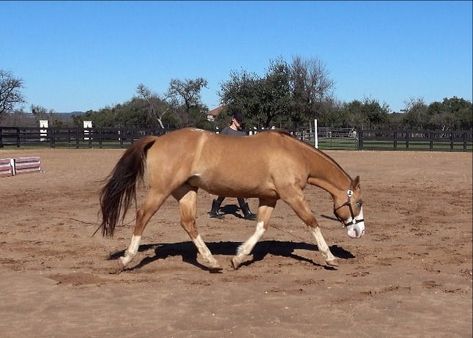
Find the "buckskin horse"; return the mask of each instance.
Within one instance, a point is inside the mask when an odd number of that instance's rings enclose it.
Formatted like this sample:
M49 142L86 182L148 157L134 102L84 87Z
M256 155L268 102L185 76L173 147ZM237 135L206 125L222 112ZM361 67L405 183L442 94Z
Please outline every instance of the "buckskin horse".
M360 238L365 230L359 176L353 179L328 155L282 131L267 131L245 137L226 136L192 128L185 128L168 133L162 136L146 136L138 140L124 152L105 182L100 194L102 221L100 227L104 236L112 236L117 223L123 220L132 201L136 199L136 188L139 181L143 180L146 174L148 190L142 205L137 209L136 220L130 245L119 259L120 272L137 254L142 234L148 222L167 198L171 195L178 201L180 210L180 223L192 240L211 271L220 271L221 267L199 235L196 224L196 201L199 188L215 195L234 197L259 198L255 233L240 246L231 261L233 268L237 269L249 255L256 244L268 228L270 216L279 198L288 204L308 227L315 239L318 249L324 257L327 265L337 267L338 263L325 241L317 222L302 192L307 184L318 186L329 193L333 200L333 210L336 217L346 228L349 238Z

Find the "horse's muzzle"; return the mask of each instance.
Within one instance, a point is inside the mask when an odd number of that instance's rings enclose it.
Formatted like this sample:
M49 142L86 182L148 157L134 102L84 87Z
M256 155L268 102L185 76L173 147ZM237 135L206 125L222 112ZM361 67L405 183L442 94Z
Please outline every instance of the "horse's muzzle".
M350 238L359 238L363 236L365 232L365 228L364 221L363 221L347 226L347 233Z

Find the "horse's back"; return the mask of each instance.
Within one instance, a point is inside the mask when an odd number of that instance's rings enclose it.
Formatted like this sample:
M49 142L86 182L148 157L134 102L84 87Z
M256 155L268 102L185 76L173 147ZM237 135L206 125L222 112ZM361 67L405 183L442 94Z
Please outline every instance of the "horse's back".
M303 148L295 138L285 132L273 131L263 132L249 136L240 136L222 135L207 131L195 128L184 128L166 134L156 138L156 146L151 150L158 152L163 156L180 158L181 163L187 159L192 159L193 164L198 164L198 160L201 159L205 161L208 166L212 164L219 165L226 163L232 163L235 167L246 166L250 166L256 163L278 160L287 160L297 157Z

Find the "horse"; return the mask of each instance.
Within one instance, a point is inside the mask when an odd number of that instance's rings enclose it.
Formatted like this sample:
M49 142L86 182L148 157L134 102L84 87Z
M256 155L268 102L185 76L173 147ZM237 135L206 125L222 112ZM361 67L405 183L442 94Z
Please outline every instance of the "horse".
M137 253L143 232L150 219L170 195L178 201L180 213L180 223L195 245L210 271L222 271L221 267L208 248L197 230L196 219L196 205L198 188L214 195L233 197L257 198L259 202L255 232L239 247L230 262L234 269L238 269L268 228L270 216L279 199L287 203L307 226L315 239L318 249L324 257L327 265L335 268L339 264L324 239L316 219L303 193L307 184L314 185L328 192L332 197L334 214L347 230L348 237L359 238L365 233L365 228L359 175L353 180L334 159L323 152L283 131L276 130L266 131L249 136L239 137L222 135L194 128L184 128L158 136L146 136L133 143L124 153L106 179L100 193L100 203L102 218L100 226L103 236L112 237L117 223L123 221L132 201L136 201L136 188L138 183L146 179L148 189L141 206L137 207L135 224L130 244L118 261L120 272L126 267Z

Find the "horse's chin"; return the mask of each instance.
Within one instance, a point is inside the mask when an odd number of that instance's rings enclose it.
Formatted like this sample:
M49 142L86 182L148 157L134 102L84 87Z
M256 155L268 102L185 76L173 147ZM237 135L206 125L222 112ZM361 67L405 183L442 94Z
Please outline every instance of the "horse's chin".
M347 228L347 235L351 238L359 238L363 236L365 232L365 227L364 222L360 222L349 226Z

